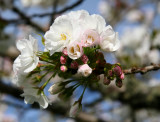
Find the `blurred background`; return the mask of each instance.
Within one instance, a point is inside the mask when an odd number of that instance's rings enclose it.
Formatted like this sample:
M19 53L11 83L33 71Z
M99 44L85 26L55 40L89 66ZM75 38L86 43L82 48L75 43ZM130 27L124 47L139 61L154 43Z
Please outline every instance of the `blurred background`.
M22 92L21 88L16 87L12 82L13 73L12 68L13 62L20 52L16 49L16 41L23 38L28 38L29 33L39 40L39 49L43 50L42 44L40 42L41 37L36 34L43 34L47 31L57 16L70 11L83 9L88 11L91 14L101 14L106 20L107 25L111 25L119 34L121 45L120 49L114 53L107 53L105 54L107 62L112 63L120 62L124 70L134 66L141 67L149 65L152 63L156 64L160 64L160 0L0 0L0 122L75 122L153 122L160 122L160 70L156 71L152 71L142 75L140 73L125 76L124 84L122 88L117 88L113 82L109 86L105 86L99 81L99 87L92 85L86 91L83 100L83 111L74 119L68 117L69 108L77 97L82 88L78 89L70 100L69 102L60 101L56 95L47 95L52 102L52 104L45 110L39 108L38 104L26 105L20 95Z

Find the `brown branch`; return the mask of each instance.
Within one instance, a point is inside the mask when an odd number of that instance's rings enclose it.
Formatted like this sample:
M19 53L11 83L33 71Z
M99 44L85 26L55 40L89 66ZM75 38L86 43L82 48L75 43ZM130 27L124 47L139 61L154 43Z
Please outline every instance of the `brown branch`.
M55 15L61 14L66 11L74 8L81 4L84 0L78 0L74 3L71 5L66 7L59 11L56 11L56 7L58 3L58 0L54 3L54 8L53 12L41 14L34 14L30 16L26 16L25 13L24 13L17 8L18 7L13 6L12 8L13 12L17 13L19 15L20 19L7 20L3 19L3 21L4 21L8 24L13 23L17 24L25 22L27 24L33 27L42 32L45 32L45 30L41 27L35 23L31 20L33 16L34 17L41 17L48 16L52 16L51 22L50 23L54 21L55 17Z
M35 23L31 21L31 18L27 16L21 11L16 7L15 8L13 5L12 10L19 15L21 19L25 21L26 23L27 24L34 27L38 30L42 32L45 32L45 30L41 27Z
M20 96L23 92L20 88L9 85L2 82L0 78L0 93L4 93L15 97L16 98L20 99L18 100L23 100L23 97ZM68 105L67 107L65 103L65 105L60 102L55 102L51 104L50 104L47 109L44 109L52 113L57 114L63 116L68 116L68 112L69 110ZM103 122L103 120L101 120L101 119L89 114L82 112L79 114L80 115L76 117L75 120L86 122L91 122L89 121L98 122ZM0 99L0 103L2 103L12 105L18 108L23 108L25 107L14 103L12 103L8 101L1 101ZM39 109L39 107L38 103L35 103L31 105L31 108Z
M69 6L66 7L59 11L55 12L46 13L42 14L34 14L30 16L30 18L34 17L38 17L51 16L52 15L53 16L64 13L64 12L74 8L81 4L84 0L78 0L78 1Z
M53 9L52 7L53 10L50 21L50 26L52 24L55 18L54 13L56 13L57 10L58 0L55 0L53 4Z
M134 67L129 69L123 70L124 74L127 75L132 74L139 73L143 74L148 72L151 71L159 70L160 68L160 64L151 64L151 65L144 67Z

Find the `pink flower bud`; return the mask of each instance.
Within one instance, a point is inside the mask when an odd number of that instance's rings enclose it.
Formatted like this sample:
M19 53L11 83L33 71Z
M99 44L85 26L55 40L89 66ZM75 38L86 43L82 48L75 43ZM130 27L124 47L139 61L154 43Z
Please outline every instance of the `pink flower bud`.
M74 69L78 69L79 64L75 61L74 60L71 64L71 68Z
M85 64L87 64L88 60L88 58L84 53L81 58L82 62Z
M108 72L108 77L113 77L113 72L114 71L110 70Z
M105 76L104 79L103 84L105 85L109 85L111 81L107 78Z
M68 55L67 50L67 48L64 48L62 52L63 54L67 56Z
M66 62L66 58L62 56L61 55L60 60L61 64L65 64Z
M124 78L124 73L122 73L120 77L121 80L125 79Z
M67 71L67 67L63 65L60 67L60 69L62 72L66 72Z
M119 66L117 66L113 68L113 70L115 74L115 75L120 76L121 76L122 72L123 74L121 67Z
M121 88L123 84L122 81L123 80L117 79L116 82L116 86L120 88Z

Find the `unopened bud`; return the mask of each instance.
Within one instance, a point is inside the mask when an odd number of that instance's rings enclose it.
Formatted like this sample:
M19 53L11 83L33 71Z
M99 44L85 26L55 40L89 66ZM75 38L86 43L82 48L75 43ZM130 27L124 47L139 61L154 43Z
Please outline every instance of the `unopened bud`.
M113 70L115 74L115 75L119 76L123 73L121 67L119 66L117 66L113 68Z
M88 60L88 58L84 53L81 58L82 62L85 64L87 64Z
M61 55L60 60L61 64L65 64L66 62L66 58L62 56Z
M116 82L116 86L120 88L121 88L123 84L122 81L123 80L117 79Z
M97 59L96 64L99 64L100 62L100 60L98 60Z
M62 52L63 54L67 56L68 55L67 50L67 48L64 48Z
M78 101L74 103L71 108L69 113L70 117L76 117L78 115L82 108L82 105L78 102L80 101Z
M67 71L67 67L63 65L60 67L60 69L62 72L66 72Z
M54 84L49 88L48 92L49 90L50 94L56 94L60 92L63 88L64 87L60 85L61 83L62 82L58 82Z
M71 64L71 68L74 69L78 69L79 64L75 61L74 60Z
M105 85L109 85L111 81L107 78L105 77L104 76L103 84Z
M85 77L87 77L92 73L92 69L87 65L89 64L84 64L80 66L79 67L79 68L77 72L80 74L81 74Z
M108 72L108 77L113 77L113 72L114 71L110 70Z
M104 59L104 56L102 52L98 52L98 54L97 54L99 58L100 59Z
M124 80L124 73L122 73L120 77L121 80Z

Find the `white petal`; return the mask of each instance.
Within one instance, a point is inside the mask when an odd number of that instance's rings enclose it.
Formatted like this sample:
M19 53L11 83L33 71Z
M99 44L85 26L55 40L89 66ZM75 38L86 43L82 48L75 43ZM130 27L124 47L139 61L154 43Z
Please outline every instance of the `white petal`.
M94 14L94 15L91 16L97 21L97 30L99 33L100 34L102 32L106 25L106 23L103 17L99 15Z

